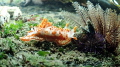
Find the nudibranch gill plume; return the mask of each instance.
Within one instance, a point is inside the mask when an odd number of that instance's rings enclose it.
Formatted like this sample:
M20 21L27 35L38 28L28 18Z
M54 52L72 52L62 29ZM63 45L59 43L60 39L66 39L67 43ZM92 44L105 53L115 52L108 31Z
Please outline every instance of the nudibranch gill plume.
M37 26L35 26L35 27L31 29L32 30L27 32L27 36L21 37L19 38L23 41L27 41L36 40L43 42L41 41L47 41L54 42L59 45L62 46L67 44L70 43L72 38L76 40L77 40L76 36L75 38L74 35L77 27L76 26L71 30L67 28L68 24L65 24L67 25L63 28L60 28L55 26L54 27L50 21L49 23L47 19L43 19L41 23Z

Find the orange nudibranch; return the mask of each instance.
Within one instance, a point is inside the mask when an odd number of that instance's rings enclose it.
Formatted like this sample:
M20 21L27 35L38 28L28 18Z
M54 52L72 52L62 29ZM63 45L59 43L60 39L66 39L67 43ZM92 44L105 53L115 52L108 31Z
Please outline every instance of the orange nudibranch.
M23 41L37 40L42 41L49 41L57 43L57 44L63 46L61 45L65 45L69 43L70 43L72 38L76 40L78 39L75 37L74 36L75 32L77 27L75 27L71 30L67 29L68 24L66 24L65 28L59 28L55 26L54 27L50 21L49 23L47 19L43 19L41 23L37 26L31 29L31 31L28 31L27 36L21 37L19 38Z

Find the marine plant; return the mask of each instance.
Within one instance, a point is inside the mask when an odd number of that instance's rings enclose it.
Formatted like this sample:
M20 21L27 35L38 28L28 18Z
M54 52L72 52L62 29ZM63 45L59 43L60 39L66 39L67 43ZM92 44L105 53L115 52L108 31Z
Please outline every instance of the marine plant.
M74 39L78 39L75 37L74 38L74 34L75 32L77 27L75 27L71 30L67 29L68 24L65 24L67 25L63 28L59 28L55 26L54 27L50 21L49 23L47 19L43 19L41 23L37 26L35 26L35 27L30 30L32 31L28 31L28 32L27 36L21 37L19 38L23 41L38 40L42 42L43 41L49 41L57 43L59 45L65 45L69 43L70 43L72 38Z
M84 7L79 5L77 2L74 2L73 5L74 6L77 13L77 15L76 15L69 13L66 15L65 14L66 20L67 18L70 22L71 20L71 24L79 26L78 27L80 31L82 28L82 32L79 32L78 36L78 40L75 41L75 42L77 45L79 50L82 50L86 52L92 52L99 53L103 52L103 53L107 51L108 52L113 53L111 54L117 55L117 50L120 45L120 18L119 20L120 16L120 15L116 13L116 11L109 8L105 10L102 9L99 4L95 5L95 6L89 1L87 1L87 8Z
M50 54L50 52L42 51L38 51L38 53L37 54L41 56L45 56L49 54Z
M6 56L4 52L0 52L0 60L6 58Z
M2 28L0 32L1 36L1 37L14 36L18 36L16 35L19 30L23 28L22 27L23 25L22 20L18 20L20 21L16 21L12 23L6 23L3 28Z

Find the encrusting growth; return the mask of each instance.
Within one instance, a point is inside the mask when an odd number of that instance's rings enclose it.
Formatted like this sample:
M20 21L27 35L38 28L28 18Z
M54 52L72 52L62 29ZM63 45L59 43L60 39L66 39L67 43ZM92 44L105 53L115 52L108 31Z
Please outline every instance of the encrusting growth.
M68 24L66 24L65 28L59 28L55 26L54 27L50 21L49 23L47 19L43 19L41 23L37 26L31 29L33 30L29 31L28 32L27 36L21 37L19 38L23 41L38 40L42 42L43 41L48 41L58 43L56 44L63 46L61 45L65 45L69 43L70 43L72 38L76 40L78 39L75 37L74 38L74 34L75 32L77 27L75 27L71 30L67 29Z

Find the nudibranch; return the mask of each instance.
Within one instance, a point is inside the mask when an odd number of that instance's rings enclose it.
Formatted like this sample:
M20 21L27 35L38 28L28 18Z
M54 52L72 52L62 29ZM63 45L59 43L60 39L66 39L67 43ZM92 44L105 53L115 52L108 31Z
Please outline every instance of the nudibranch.
M69 43L70 43L72 38L76 40L78 39L75 37L74 36L75 32L77 27L75 26L72 30L68 29L67 28L68 24L65 24L67 25L63 28L59 28L55 26L54 27L50 21L49 23L47 19L43 19L41 23L37 26L35 26L35 27L30 30L32 31L28 31L27 36L21 37L19 38L23 41L38 40L42 42L43 41L48 41L58 43L56 44L63 46L61 45L65 45Z

